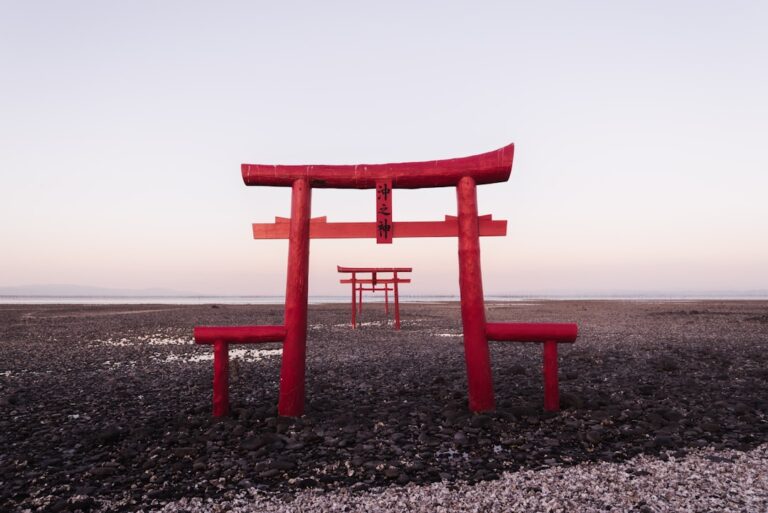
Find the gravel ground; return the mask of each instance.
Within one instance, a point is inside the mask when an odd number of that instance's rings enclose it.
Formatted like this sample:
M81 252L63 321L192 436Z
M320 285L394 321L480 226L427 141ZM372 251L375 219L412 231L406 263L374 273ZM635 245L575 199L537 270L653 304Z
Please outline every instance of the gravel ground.
M362 329L349 330L347 305L311 306L307 367L307 413L296 420L276 418L280 344L267 344L234 354L231 394L234 415L220 423L210 418L211 372L210 348L191 345L191 327L196 324L279 324L282 320L281 306L64 306L0 305L0 511L227 510L245 498L259 510L328 510L346 503L353 509L495 510L536 509L647 511L765 511L765 445L768 441L768 302L675 302L561 301L487 304L488 320L578 322L582 330L578 343L560 350L562 413L546 414L542 411L541 348L535 344L491 343L498 409L491 415L470 415L466 409L466 389L458 304L403 304L403 328L399 333L384 326L380 305L367 304Z
M165 513L182 511L197 512L228 511L235 512L332 512L355 511L368 512L401 511L446 513L457 512L592 512L615 511L654 512L768 511L768 444L748 452L700 450L681 458L669 457L663 460L655 457L639 456L625 463L601 463L504 473L499 480L482 482L475 485L438 483L429 485L409 485L368 491L355 494L342 490L326 493L311 491L298 494L291 502L262 496L255 493L244 493L233 500L215 504L198 499L169 503L160 510Z

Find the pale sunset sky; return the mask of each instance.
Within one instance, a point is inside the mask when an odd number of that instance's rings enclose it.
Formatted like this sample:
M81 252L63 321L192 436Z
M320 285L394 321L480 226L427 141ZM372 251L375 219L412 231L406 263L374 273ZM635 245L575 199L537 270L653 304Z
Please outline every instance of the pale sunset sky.
M768 293L768 1L450 2L205 2L0 1L0 287L53 284L135 289L164 288L201 294L283 295L288 241L253 241L249 224L290 215L289 189L244 186L239 164L350 164L442 159L482 153L515 142L516 154L510 181L478 188L480 213L509 221L507 237L481 240L485 294ZM389 247L370 240L316 240L311 243L310 295L344 295L335 266L413 266L408 294L458 294L457 240L452 239L398 239ZM375 192L314 190L311 213L335 221L374 221ZM437 220L457 211L454 188L394 192L394 220Z

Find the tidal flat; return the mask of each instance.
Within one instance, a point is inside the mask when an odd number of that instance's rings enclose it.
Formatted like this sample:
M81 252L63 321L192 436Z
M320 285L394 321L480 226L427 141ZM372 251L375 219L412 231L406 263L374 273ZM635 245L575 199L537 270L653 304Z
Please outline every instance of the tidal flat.
M402 329L394 331L381 304L366 303L358 330L350 329L348 304L310 304L306 369L306 412L300 419L277 417L281 343L231 348L231 415L221 421L211 417L212 370L211 347L194 345L191 332L194 325L281 324L282 305L0 305L0 511L216 511L217 504L244 511L332 511L348 502L350 510L424 509L462 510L483 504L481 497L496 498L481 509L566 510L666 511L689 507L758 511L768 505L767 484L750 457L764 462L768 436L768 301L567 301L487 302L488 322L578 322L581 331L576 344L559 346L561 412L543 412L542 349L539 344L490 342L497 409L480 415L469 413L459 303L401 304ZM721 472L724 490L691 478L690 460ZM682 487L655 498L654 465L663 470L667 486L677 464ZM569 471L591 476L580 493ZM605 480L589 473L607 468ZM613 495L594 493L609 484ZM690 502L678 503L681 492Z

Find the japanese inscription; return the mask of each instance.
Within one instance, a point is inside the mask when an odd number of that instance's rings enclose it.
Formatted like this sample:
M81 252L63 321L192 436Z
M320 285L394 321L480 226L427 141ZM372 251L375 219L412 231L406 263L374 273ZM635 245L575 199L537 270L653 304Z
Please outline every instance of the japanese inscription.
M378 244L383 244L392 243L393 228L392 217L392 193L391 180L377 182L376 187L376 235Z

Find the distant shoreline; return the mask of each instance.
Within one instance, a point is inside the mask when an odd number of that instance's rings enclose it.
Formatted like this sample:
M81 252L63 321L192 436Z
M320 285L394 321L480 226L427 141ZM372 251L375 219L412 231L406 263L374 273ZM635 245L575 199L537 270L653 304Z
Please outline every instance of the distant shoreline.
M31 304L109 305L124 304L167 304L171 305L236 304L280 305L284 303L284 296L126 296L68 295L0 295L0 305ZM768 301L768 293L756 293L754 294L665 294L567 295L486 295L485 302L498 302L521 303L533 301L666 301L674 302L703 301ZM400 298L402 303L456 302L461 299L458 295L405 295ZM309 296L309 304L336 304L349 302L348 294L338 296ZM366 302L384 302L383 296L373 296L369 294L364 297Z

